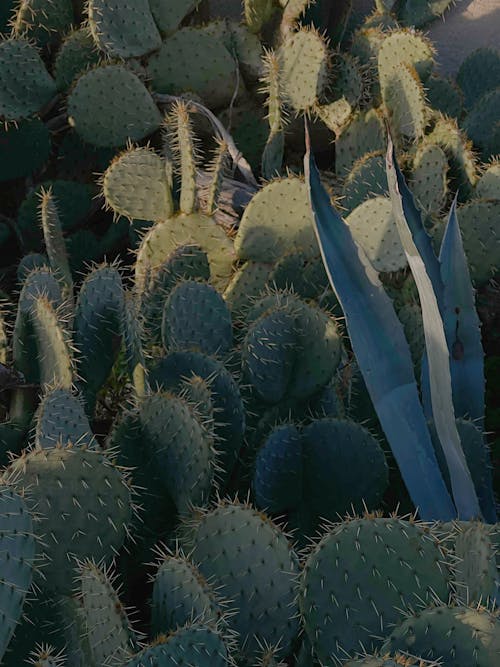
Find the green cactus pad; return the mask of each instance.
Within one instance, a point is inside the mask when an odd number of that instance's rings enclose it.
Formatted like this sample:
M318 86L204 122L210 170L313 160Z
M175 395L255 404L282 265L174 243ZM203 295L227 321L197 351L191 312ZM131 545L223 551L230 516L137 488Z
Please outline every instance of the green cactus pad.
M299 600L306 631L316 654L323 664L332 665L337 661L357 652L376 650L392 627L401 617L401 609L427 603L436 598L448 599L448 576L441 562L443 555L437 542L427 527L397 519L367 517L362 519L354 519L335 525L312 550L304 566Z
M138 252L135 268L136 289L140 294L148 285L148 276L157 271L173 251L178 247L184 245L197 245L207 254L210 266L211 282L218 291L222 292L230 279L234 257L233 243L213 218L202 214L194 213L189 215L179 214L155 225L144 237Z
M272 289L283 290L291 289L296 294L304 299L314 298L324 291L328 285L328 280L321 257L317 257L309 260L301 251L286 254L277 262L269 276L268 280L268 284Z
M345 98L353 108L358 106L363 98L365 91L365 77L357 59L346 53L337 53L334 57L332 67L333 71L334 81L332 88L332 93L335 98Z
M48 259L45 254L33 253L29 253L23 256L18 265L16 273L17 281L19 285L22 285L31 271L43 268L50 269Z
M73 382L73 363L71 345L69 334L65 329L61 320L61 316L56 310L50 300L44 296L39 296L34 299L31 315L33 330L36 343L38 364L40 376L40 382L41 386L56 384L66 389L71 389Z
M217 360L198 352L177 352L171 354L159 361L151 371L150 380L152 384L157 383L162 389L180 390L183 379L188 379L194 375L202 378L209 383L211 391L211 398L218 423L216 432L217 436L218 462L222 470L219 474L220 478L224 480L229 477L236 463L242 443L245 430L245 411L239 387L237 383L229 371Z
M81 399L65 389L59 388L54 388L47 391L43 397L37 409L36 418L35 447L43 449L53 448L58 444L66 445L70 443L77 446L84 446L90 448L97 448L97 444L91 430L91 426L85 413Z
M42 60L36 48L24 39L2 39L0 43L0 118L9 121L15 121L27 118L39 111L52 100L56 93L56 84L48 73Z
M423 136L426 124L426 105L424 89L415 68L405 63L399 63L397 67L392 67L391 72L385 77L382 89L382 97L390 122L392 131L398 137L402 136L414 140Z
M236 85L235 62L223 43L203 28L185 27L166 39L159 50L149 59L148 71L153 89L161 93L178 94L188 91L198 94L210 108L223 108L230 104Z
M427 213L439 214L445 203L448 189L447 184L447 177L448 163L445 153L438 145L424 142L417 150L414 160L410 186L413 195L418 205Z
M157 463L157 474L181 514L188 513L192 505L201 505L207 502L212 488L216 462L216 456L211 435L203 426L194 410L185 400L168 393L159 393L144 398L140 407L140 415L143 432L149 448Z
M469 112L464 121L463 126L469 136L477 147L481 150L483 157L487 159L500 152L500 142L496 145L492 144L492 135L491 128L500 120L498 110L500 103L500 84L499 87L485 94Z
M391 202L389 198L383 197L376 197L366 201L356 208L346 219L355 240L363 249L376 270L382 272L390 272L405 268L407 264L406 256L393 215Z
M329 58L327 45L319 33L313 30L303 29L287 37L279 49L278 56L280 67L280 82L285 100L296 112L308 110L324 97L328 82Z
M260 295L265 290L270 272L273 264L254 261L251 260L244 263L233 275L224 293L224 298L234 318L244 312L250 306L252 299Z
M333 521L351 511L363 511L364 507L371 509L378 508L388 485L388 468L382 448L369 431L353 421L324 418L313 422L302 430L303 456L303 486L304 502L316 518L323 518Z
M180 554L173 555L165 554L160 561L154 580L152 596L152 632L156 635L162 633L169 633L198 619L206 625L215 624L220 618L222 614L221 608L212 589L201 574L192 563Z
M112 56L117 56L124 59L143 56L161 47L161 38L152 16L148 0L88 0L88 10L89 26L96 43L102 51Z
M256 193L245 209L235 240L235 250L239 259L267 262L275 262L284 254L293 250L302 250L308 258L318 255L318 248L313 227L306 185L300 178L292 176L284 179L272 181Z
M336 135L339 135L346 126L352 117L353 113L353 109L349 103L345 98L341 98L333 102L321 105L316 105L314 109L317 115L326 126L329 129Z
M149 0L150 8L156 23L162 33L168 35L176 31L184 18L194 10L201 0L170 0L167 3L162 0Z
M62 91L68 89L77 76L89 68L97 65L100 59L100 55L90 32L88 29L83 28L74 31L69 34L62 43L54 62L54 76L58 90Z
M85 639L88 643L94 665L101 665L125 662L137 647L134 634L124 608L114 588L113 579L107 571L98 567L91 561L86 561L79 566L77 575L78 595L81 601L82 616L85 624Z
M228 503L221 503L213 509L194 517L187 530L185 541L190 550L191 558L205 577L217 587L220 594L229 600L228 611L235 611L228 619L229 626L238 633L239 652L247 660L255 658L263 641L273 646L281 639L279 655L287 655L298 630L296 602L295 577L298 570L297 560L284 535L267 517L246 506Z
M58 203L51 189L41 191L40 202L40 215L45 244L46 253L48 257L50 265L55 274L61 282L62 286L63 294L66 299L72 300L73 292L73 282L66 249L65 241L63 235Z
M426 95L431 107L448 116L460 119L463 114L463 104L464 106L463 93L453 80L443 78L433 75L425 82Z
M162 329L162 337L165 350L198 348L206 354L223 356L228 353L232 346L232 323L230 313L223 299L215 289L207 284L188 280L180 282L171 292L166 300L163 312Z
M140 147L128 150L116 157L105 172L103 179L103 192L107 206L115 212L130 219L157 220L164 220L173 214L172 201L167 182L164 163L159 155L150 148Z
M368 153L357 160L354 164L349 174L344 182L343 187L341 204L347 211L351 211L368 199L379 195L384 196L388 194L387 179L385 167L385 159L381 152L376 152L372 153Z
M259 33L263 27L271 18L275 10L275 3L271 0L244 0L244 15L247 26L252 32Z
M356 161L368 153L380 151L385 151L385 132L383 120L379 112L373 108L366 112L361 112L354 116L348 126L342 130L341 134L337 137L335 155L335 168L336 172L339 176L343 176L352 169Z
M35 41L39 47L50 46L59 41L60 37L70 29L74 19L74 13L71 0L21 0L17 9L13 22L12 35L17 38L21 37Z
M35 510L42 519L33 527L41 542L40 551L41 571L36 583L47 592L70 595L73 589L73 569L76 559L93 558L98 562L102 560L110 561L124 542L131 517L131 492L124 476L103 454L78 448L66 447L25 452L11 463L4 473L5 480L18 490L29 489L26 501L30 510Z
M0 486L0 570L2 574L0 581L0 659L3 657L21 617L26 596L32 584L34 562L36 547L32 519L24 500L8 486Z
M273 429L257 453L253 483L253 491L257 507L273 513L283 513L300 505L303 494L302 477L303 479L302 444L301 436L296 426L292 424L284 424Z
M277 308L266 312L250 325L242 346L242 364L244 376L260 399L271 404L278 403L284 398L291 380L298 344L298 337L296 331L296 322L294 314L284 309Z
M472 108L484 94L500 86L500 53L496 50L482 47L472 52L463 62L457 74L456 79L458 84L462 90L465 98L465 103L467 108Z
M394 72L402 65L413 67L423 83L428 79L434 66L434 50L430 43L422 34L409 30L397 30L390 33L383 41L378 52L378 63L380 83L382 92L387 82L392 78Z
M206 665L212 667L226 667L229 663L229 655L222 637L216 629L206 627L200 624L194 624L178 630L167 637L160 635L151 646L147 646L128 662L124 663L124 667L177 667L182 664L189 665Z
M500 199L500 161L494 161L485 167L484 171L481 176L476 185L475 192L474 191L475 197L483 199Z
M442 16L452 3L452 0L404 0L402 4L398 6L397 11L398 18L402 24L410 27L422 27L433 21L437 18Z
M462 235L465 253L471 270L471 277L477 285L485 284L497 271L500 265L499 259L500 245L500 235L495 233L497 220L500 214L500 200L485 200L477 199L469 202L458 209L458 218Z
M497 667L500 654L500 630L498 618L485 610L457 606L453 607L438 606L426 609L404 620L394 629L384 645L383 650L410 650L414 654L426 659L436 659L444 667Z
M36 118L31 120L25 121L6 127L0 127L0 183L18 178L30 176L42 168L49 158L51 150L51 139L48 129L41 120Z
M96 396L108 377L114 364L119 349L124 303L124 292L120 274L115 267L103 265L87 275L81 287L76 306L74 325L74 343L79 352L77 359L78 374L81 380L81 390L86 402L88 414L92 414Z
M258 36L254 34L243 25L232 21L229 26L230 30L230 37L228 46L229 50L235 52L239 66L245 79L249 84L256 83L262 76L264 70L263 63L263 48Z
M160 113L147 89L137 76L121 65L105 65L85 73L78 78L68 98L68 115L70 124L86 142L99 147L120 147L125 145L128 140L137 141L142 140L160 127L162 118ZM116 94L110 95L111 90L117 91ZM95 113L95 109L99 109L99 113Z
M359 60L363 65L376 66L377 58L380 47L385 38L385 34L381 27L376 26L370 27L362 26L355 31L352 38L351 54Z

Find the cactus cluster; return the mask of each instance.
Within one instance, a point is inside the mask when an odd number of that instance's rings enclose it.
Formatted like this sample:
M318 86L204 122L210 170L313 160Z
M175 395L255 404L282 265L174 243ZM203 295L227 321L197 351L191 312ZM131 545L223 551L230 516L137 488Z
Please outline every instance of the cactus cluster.
M313 147L324 150L321 176L354 238L392 299L410 349L419 389L425 394L425 330L418 295L389 195L384 154L389 131L419 212L436 248L444 233L444 215L457 189L462 237L475 288L494 290L500 244L494 225L500 213L498 106L500 55L484 48L466 58L454 82L436 74L434 47L418 29L447 10L449 0L378 0L370 17L354 16L349 3L301 0L244 0L240 20L209 17L210 3L193 0L21 0L0 8L0 187L5 204L0 223L0 664L68 667L223 666L259 667L410 666L496 667L500 661L498 567L500 536L495 510L481 395L477 415L468 413L466 399L454 395L457 431L484 517L471 521L423 522L406 489L360 373L314 229L308 184L301 171L305 115ZM453 482L437 429L430 423L437 470L450 490ZM452 312L458 362L462 330L479 330L477 316L466 322Z

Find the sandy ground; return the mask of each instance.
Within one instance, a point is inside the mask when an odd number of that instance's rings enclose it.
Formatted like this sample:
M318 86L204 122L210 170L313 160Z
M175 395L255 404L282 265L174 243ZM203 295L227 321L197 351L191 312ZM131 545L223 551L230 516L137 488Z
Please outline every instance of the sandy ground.
M438 66L441 73L445 75L454 75L465 57L471 52L480 47L485 46L500 48L500 0L456 0L455 6L448 10L443 19L438 19L427 27L425 31L438 49ZM236 19L240 17L242 3L238 0L209 0L210 4L225 15ZM353 0L354 9L370 13L374 7L374 0Z

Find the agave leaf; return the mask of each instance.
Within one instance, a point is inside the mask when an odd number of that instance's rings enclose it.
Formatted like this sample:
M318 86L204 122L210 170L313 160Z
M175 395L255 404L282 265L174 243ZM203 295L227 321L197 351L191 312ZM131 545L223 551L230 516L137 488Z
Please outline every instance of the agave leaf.
M419 294L422 312L429 371L429 376L432 410L436 430L445 455L449 471L453 496L460 518L466 521L481 515L477 496L465 458L456 426L453 404L449 356L449 351L436 295L425 265L412 236L412 231L405 218L402 192L400 191L394 146L389 135L386 165L389 191L393 205L393 211L400 236Z
M481 339L480 322L475 306L475 298L456 213L457 195L451 207L439 255L440 269L443 286L443 299L441 309L450 358L450 367L455 417L472 419L480 430L484 429L485 386L484 371L484 354ZM496 521L496 511L490 471L486 470L482 487L477 490L480 502L485 518L489 521Z
M363 251L355 242L347 225L333 208L328 195L321 183L314 160L311 155L309 138L306 131L307 149L304 162L314 225L325 267L332 286L343 309L350 340L372 401L411 497L422 518L426 520L456 518L456 512L439 469L425 418L419 400L409 348L400 323L376 273Z

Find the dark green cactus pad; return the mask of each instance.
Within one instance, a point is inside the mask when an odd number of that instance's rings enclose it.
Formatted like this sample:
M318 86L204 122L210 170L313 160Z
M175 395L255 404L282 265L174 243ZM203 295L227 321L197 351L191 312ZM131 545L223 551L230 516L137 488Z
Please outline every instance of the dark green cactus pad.
M275 265L268 279L268 285L271 289L284 290L290 289L303 299L311 299L316 297L326 289L328 285L328 278L321 257L308 258L305 253L299 251L289 253L283 256Z
M58 148L57 163L57 177L83 182L95 183L95 172L103 173L115 155L115 151L111 148L97 148L83 141L74 130L69 129L65 134Z
M285 253L294 250L302 250L309 258L318 255L318 248L313 227L305 183L297 177L292 176L284 179L272 181L257 192L245 209L235 240L235 248L238 258L263 262L275 262Z
M388 468L383 451L380 445L367 429L353 421L325 418L313 422L302 431L303 454L303 496L313 515L332 521L348 512L361 512L364 508L373 509L378 508L388 485Z
M385 197L388 193L387 178L385 168L385 158L381 152L368 153L357 160L354 164L343 185L341 205L349 212L353 210L367 199L380 195Z
M103 265L90 273L85 279L80 290L76 306L74 325L74 343L79 352L77 359L77 367L81 385L81 390L86 402L89 415L93 412L96 396L108 377L116 359L120 345L124 299L124 292L120 274L115 267Z
M143 398L140 407L140 416L142 429L148 448L156 462L156 474L175 504L179 513L184 514L188 513L193 505L203 505L208 501L212 488L216 465L216 454L212 437L209 431L205 429L194 409L183 399L168 393L158 393Z
M124 543L132 513L130 488L122 472L109 461L103 454L78 448L66 447L25 452L11 463L4 473L5 480L15 488L21 491L29 488L26 501L30 510L35 510L41 519L34 527L35 534L40 538L40 574L36 578L37 585L46 592L70 595L73 589L73 569L76 563L75 559L93 558L98 562L111 560Z
M452 3L452 0L404 0L397 8L397 17L402 24L409 27L415 27L419 28L424 26L433 21L437 18L443 15Z
M422 315L421 309L419 303L409 303L401 306L397 314L404 328L404 332L409 345L417 381L420 379L421 371L421 366L422 356L425 350L425 339Z
M264 313L254 322L250 326L243 341L242 352L242 365L244 377L251 385L259 399L271 404L280 402L284 397L288 389L291 379L299 343L296 328L296 322L294 314L285 309L277 308Z
M59 49L54 62L54 76L58 90L62 91L68 89L77 76L89 68L97 65L100 59L100 55L95 43L89 30L85 28L81 28L70 33L64 40Z
M253 489L256 505L266 511L274 513L282 513L295 508L299 505L303 497L303 484L302 440L298 428L292 424L285 424L275 428L267 438L256 455Z
M5 39L0 41L0 118L9 121L21 120L32 116L50 102L56 93L56 84L48 73L42 60L36 48L24 39Z
M125 662L137 648L136 638L124 608L118 597L111 574L95 565L92 561L85 561L78 567L77 582L77 593L81 602L82 616L84 624L84 637L89 646L93 664L100 665Z
M282 86L284 99L296 112L308 110L324 97L328 83L329 73L329 58L328 49L323 37L316 30L302 29L297 32L290 34L284 41L279 50L278 55L280 66L280 82Z
M208 281L210 277L210 267L206 253L198 245L181 245L174 250L150 278L148 288L141 296L141 311L145 324L145 328L150 336L157 342L161 342L161 324L165 302L173 288L181 280L197 280Z
M17 9L13 22L13 35L17 38L22 37L36 42L39 47L52 46L60 40L61 36L69 30L74 21L74 12L71 0L21 0Z
M464 99L463 93L454 81L434 75L427 80L425 85L426 95L431 107L448 116L460 119L463 115Z
M499 257L500 249L500 236L496 232L496 222L500 213L500 200L485 200L477 199L469 202L458 209L458 218L462 235L464 248L471 272L471 276L476 285L484 284L497 272L500 265Z
M0 586L0 656L3 657L21 617L26 596L32 584L36 542L32 519L24 500L8 486L0 486L0 569L1 573Z
M51 141L49 131L42 121L36 118L28 121L22 121L14 125L0 128L0 182L7 181L18 178L30 176L39 170L48 160L51 150Z
M486 166L481 176L476 185L474 196L481 199L500 199L500 161L493 161Z
M222 471L220 475L221 480L227 480L235 466L243 440L243 436L245 432L245 411L239 387L237 383L231 374L220 361L199 352L174 352L158 362L152 369L150 373L150 381L153 387L155 383L165 390L179 390L182 386L183 379L188 379L194 375L202 378L209 383L211 391L211 398L217 418L216 432L217 436L218 463Z
M199 95L210 108L220 109L226 107L231 101L236 85L236 76L235 63L230 53L222 42L204 28L185 27L166 39L159 50L148 61L148 71L153 89L159 93L179 94L188 90Z
M232 347L232 326L231 315L223 299L215 289L207 284L190 280L186 280L178 283L170 293L164 305L162 324L162 337L165 350L185 350L196 348L202 352L209 355L225 356Z
M83 404L81 399L66 389L54 388L45 393L37 409L36 418L35 444L37 448L53 448L58 444L65 446L70 443L76 446L82 446L93 449L99 448L92 433L91 426L85 413Z
M96 43L102 51L111 56L117 56L124 59L144 56L160 47L161 43L161 38L152 16L148 0L88 0L88 10L89 26Z
M497 667L500 656L500 630L498 618L486 610L459 606L455 607L438 606L426 609L404 620L394 629L384 645L383 650L408 650L425 659L436 659L444 667Z
M279 655L288 655L298 630L295 578L298 568L296 556L290 547L284 534L266 517L247 506L222 502L213 509L195 516L186 529L185 546L190 549L191 558L201 572L217 589L220 594L228 600L228 611L235 613L228 618L229 627L239 633L238 639L240 655L247 661L254 659L263 641L273 646L281 639Z
M184 18L196 8L201 0L171 0L166 3L162 0L149 0L150 8L156 23L162 33L167 35L176 31Z
M472 108L484 94L500 86L500 53L496 50L482 47L476 50L469 55L463 62L457 74L456 79L458 84L462 90L465 98L465 103L467 108Z
M384 636L400 618L400 610L424 604L436 598L448 600L448 575L442 563L443 554L437 541L425 526L401 519L361 518L335 525L312 550L306 562L301 582L300 605L307 634L320 661L329 666L351 654L380 647Z
M207 625L217 624L222 615L222 609L214 592L201 574L190 561L181 554L164 554L160 559L154 579L152 598L152 615L151 626L153 635L166 634L195 621L197 619Z
M68 98L68 112L69 122L84 141L98 147L120 147L126 144L127 140L138 141L143 139L159 128L161 124L161 115L148 91L136 75L121 65L105 65L85 73L78 78ZM96 108L100 110L99 114L94 113ZM117 94L110 95L112 89Z
M130 149L115 157L105 172L103 179L103 192L107 207L111 208L114 212L130 219L163 220L169 217L172 213L170 198L167 194L168 186L164 162L158 154L151 149L144 147Z
M178 630L167 637L161 635L152 645L146 647L129 661L125 663L123 667L177 667L183 663L187 665L206 665L212 667L226 667L230 658L226 645L221 635L216 629L206 627L200 624L194 624Z
M500 84L497 88L485 94L471 109L465 119L463 125L468 135L480 150L484 159L488 159L496 155L500 152L500 136L495 133L492 134L491 128L499 121L498 109L500 104Z
M336 172L339 176L343 176L352 169L355 162L365 154L385 150L385 132L383 120L380 113L373 108L366 112L361 112L354 116L348 126L344 128L336 140L335 159L335 168Z
M334 81L332 88L332 96L336 99L345 98L353 108L358 107L366 91L366 78L356 58L347 53L342 53L338 52L334 57L332 65Z

